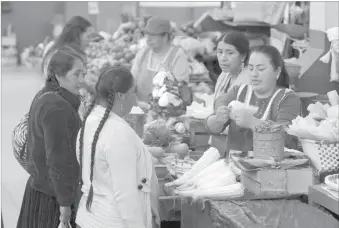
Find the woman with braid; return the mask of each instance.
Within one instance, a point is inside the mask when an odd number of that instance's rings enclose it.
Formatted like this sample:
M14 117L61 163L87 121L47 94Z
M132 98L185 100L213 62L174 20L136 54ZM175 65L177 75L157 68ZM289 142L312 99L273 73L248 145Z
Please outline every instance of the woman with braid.
M84 118L83 126L78 135L77 146L78 150L77 154L82 172L82 197L79 204L76 221L79 228L146 228L157 227L156 223L159 224L158 203L158 181L156 177L151 155L142 141L135 132L123 118L132 108L136 101L134 78L128 69L120 67L109 67L101 71L96 87L96 96Z
M57 228L60 223L65 224L73 220L73 228L75 220L72 208L75 202L79 181L80 172L76 156L76 140L77 134L81 126L81 121L78 113L78 109L80 102L78 95L79 84L83 81L85 66L84 58L81 54L66 46L59 48L53 55L48 65L48 76L44 87L36 96L32 103L29 114L27 144L28 166L28 171L30 175L26 187L17 226L17 228Z

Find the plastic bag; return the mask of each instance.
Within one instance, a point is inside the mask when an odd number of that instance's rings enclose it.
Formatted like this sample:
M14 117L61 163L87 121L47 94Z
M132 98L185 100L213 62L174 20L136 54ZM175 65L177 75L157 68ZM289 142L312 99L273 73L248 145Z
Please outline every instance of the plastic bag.
M57 227L60 228L72 228L71 224L70 223L70 222L65 223L67 222L60 222L59 226Z

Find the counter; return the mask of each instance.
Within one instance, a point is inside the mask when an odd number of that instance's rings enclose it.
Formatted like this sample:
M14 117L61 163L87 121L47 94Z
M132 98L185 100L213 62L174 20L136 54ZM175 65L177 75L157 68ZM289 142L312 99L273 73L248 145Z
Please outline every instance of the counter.
M181 228L264 228L318 228L322 227L331 228L336 228L339 226L339 222L331 216L315 208L303 203L298 200L293 200L272 200L234 201L210 201L193 203L189 200L182 200L181 210L182 210Z

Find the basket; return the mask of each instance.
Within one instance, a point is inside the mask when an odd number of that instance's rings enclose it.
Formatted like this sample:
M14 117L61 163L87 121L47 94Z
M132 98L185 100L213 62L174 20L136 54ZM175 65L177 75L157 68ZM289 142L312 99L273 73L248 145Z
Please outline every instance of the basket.
M310 159L313 165L318 171L320 173L338 171L339 169L339 142L332 142L318 141L307 139L300 138L301 145L304 152Z
M253 131L253 157L255 158L268 159L274 158L276 161L280 161L284 159L285 134L285 132L283 131L276 132L270 133L261 133Z

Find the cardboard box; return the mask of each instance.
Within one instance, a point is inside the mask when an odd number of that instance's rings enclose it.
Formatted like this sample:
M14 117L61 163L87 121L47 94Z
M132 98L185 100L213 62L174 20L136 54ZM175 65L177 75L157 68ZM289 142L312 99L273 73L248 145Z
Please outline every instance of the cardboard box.
M243 171L241 178L241 182L248 191L253 193L256 195L261 195L270 196L274 197L307 194L308 192L308 187L313 184L313 172L311 166L306 168L280 169L266 169L255 171Z

